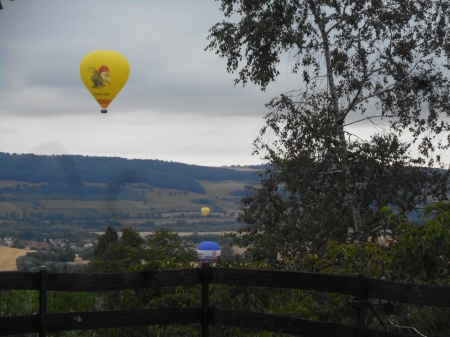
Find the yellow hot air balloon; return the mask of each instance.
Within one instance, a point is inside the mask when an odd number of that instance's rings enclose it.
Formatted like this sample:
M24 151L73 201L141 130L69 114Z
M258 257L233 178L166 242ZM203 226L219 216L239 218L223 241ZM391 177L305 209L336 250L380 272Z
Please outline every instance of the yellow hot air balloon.
M207 207L202 207L201 209L201 213L204 214L202 215L206 217L210 212L210 209Z
M101 110L102 114L107 112L106 108L118 94L125 84L129 76L130 68L128 61L121 53L110 50L98 50L89 53L82 59L80 66L80 75L83 82L87 89L97 101L103 109Z

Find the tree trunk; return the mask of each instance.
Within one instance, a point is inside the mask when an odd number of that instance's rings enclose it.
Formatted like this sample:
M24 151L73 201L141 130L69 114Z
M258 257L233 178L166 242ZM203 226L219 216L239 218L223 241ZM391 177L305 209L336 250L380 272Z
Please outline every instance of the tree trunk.
M352 208L354 221L354 227L355 231L354 235L357 245L364 245L364 235L362 227L362 221L360 211L358 205L355 187L348 164L347 155L347 144L343 125L344 123L343 117L339 108L338 99L334 82L333 71L331 64L330 45L324 22L321 18L319 13L313 0L309 0L310 7L314 15L315 21L318 26L322 36L323 49L326 63L327 77L333 112L340 144L340 155L342 170L345 175L345 179L347 187L347 194Z

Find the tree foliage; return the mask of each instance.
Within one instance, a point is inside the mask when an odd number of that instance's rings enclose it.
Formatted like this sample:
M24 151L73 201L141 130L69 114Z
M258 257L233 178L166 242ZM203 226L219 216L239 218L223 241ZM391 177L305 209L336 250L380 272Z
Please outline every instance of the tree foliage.
M425 199L446 196L447 175L441 171L431 170L430 177L417 167L443 165L441 152L448 148L450 124L443 118L450 114L450 88L446 72L449 68L450 42L448 28L450 1L408 0L335 0L331 1L297 0L258 0L254 1L222 0L220 5L226 19L210 29L208 48L227 59L228 72L239 72L235 83L251 81L263 89L278 77L281 58L290 55L291 72L301 74L304 88L279 96L267 105L272 111L266 118L266 124L256 142L257 151L264 150L269 163L262 186L245 200L243 217L249 224L243 233L241 243L252 247L255 254L263 253L263 245L279 240L278 247L282 250L284 241L303 241L303 247L290 248L291 253L307 249L328 232L331 238L344 238L347 227L354 227L354 239L361 245L379 225L376 213L384 203L397 204L404 213L420 205ZM369 141L360 140L348 133L348 126L359 121L370 120L373 124L379 117L388 121L388 128L375 133ZM262 138L271 130L280 141L275 144ZM400 139L403 133L409 133L414 145L402 143ZM417 150L418 154L414 159L412 150ZM280 235L269 235L278 231Z
M58 248L56 249L35 251L29 252L24 256L21 256L16 259L16 265L18 270L27 272L30 271L38 271L43 266L47 267L47 271L58 273L68 273L66 272L81 273L85 270L83 265L70 264L67 262L73 262L76 256L74 251L68 248Z
M450 286L450 203L447 201L441 201L425 207L425 214L428 219L419 225L410 223L390 208L386 206L383 210L387 215L389 221L396 225L395 229L400 235L399 239L395 242L393 250L393 261L396 265L395 270L396 278L410 282L415 282Z
M120 238L116 230L112 227L108 226L107 230L99 237L97 246L95 249L94 256L90 261L87 267L88 272L114 273L121 272L147 270L155 270L167 268L175 268L193 261L197 261L197 255L191 244L183 240L178 234L166 229L160 229L149 235L144 239L136 232L131 228L124 229Z
M258 153L267 153L266 157L270 164L261 174L260 185L253 186L248 195L243 198L243 212L240 218L247 224L236 237L240 245L246 246L255 259L276 263L277 259L324 250L329 239L345 242L354 218L352 204L348 194L348 183L340 166L340 146L333 118L327 112L324 98L322 108L311 106L318 100L310 98L311 105L305 105L300 113L293 108L286 111L285 107L292 103L282 95L279 100L272 102L273 111L266 116L266 124L255 144ZM347 142L347 165L351 172L364 232L364 240L375 239L384 231L392 229L379 210L386 205L395 205L402 213L417 216L414 212L429 198L446 199L447 187L447 171L437 168L423 168L418 165L419 161L411 156L410 144L402 142L396 134L374 134L369 141L354 140ZM264 137L269 132L276 137L274 142L265 142Z
M420 225L408 221L392 207L383 207L382 212L392 228L392 232L362 247L352 243L340 243L334 240L328 242L325 251L321 254L310 254L306 257L293 256L282 261L285 269L300 269L311 272L343 274L354 275L362 273L371 278L418 284L438 285L449 286L450 282L450 203L446 201L440 201L425 207L425 214L426 218ZM433 308L414 305L379 301L374 303L375 308L390 331L403 333L407 331L394 326L413 327L426 336L447 336L450 331L450 308ZM349 324L351 317L346 311L348 297L334 294L312 294L313 301L305 299L309 309L322 319ZM382 328L377 319L374 315L368 315L368 323L371 328ZM330 311L330 303L333 307Z
M109 226L108 226L104 234L100 235L97 241L97 245L94 251L94 256L97 257L101 257L111 246L116 245L117 245L119 241L119 237L117 232L113 227Z

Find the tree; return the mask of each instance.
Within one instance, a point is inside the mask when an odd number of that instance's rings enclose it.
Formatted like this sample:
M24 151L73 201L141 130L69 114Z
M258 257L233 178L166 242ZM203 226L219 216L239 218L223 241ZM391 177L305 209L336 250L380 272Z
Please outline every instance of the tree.
M449 69L450 43L448 28L450 1L410 0L274 0L258 0L252 1L222 0L221 8L227 20L216 24L210 30L208 49L227 59L227 71L239 73L235 83L252 81L263 89L279 75L278 66L283 55L292 55L292 73L302 73L303 89L279 96L267 105L273 111L265 117L267 123L256 142L256 152L265 149L270 164L260 189L254 189L250 198L245 199L243 217L250 225L243 231L242 244L252 245L254 252L273 241L262 234L270 231L284 233L277 237L280 242L291 236L291 242L299 239L307 226L313 226L312 232L326 239L327 234L345 236L347 227L352 224L355 241L362 245L367 238L374 235L381 224L370 215L371 209L383 207L381 195L390 189L386 187L405 172L411 180L421 172L418 166L444 166L439 152L448 148L450 124L441 117L450 115L450 92L444 68ZM403 196L409 201L406 211L418 206L427 198L444 197L447 190L447 172L432 171L432 177L420 180L418 188L401 187L400 196L392 189L384 200L403 206ZM346 126L369 119L373 124L377 118L388 119L390 132L378 132L371 141L353 140ZM410 144L401 143L400 136L409 132L418 151L418 158L412 158ZM262 143L262 138L271 129L280 139L275 145ZM369 178L372 182L374 205L368 205L365 195L370 187ZM303 242L311 242L316 236L301 237ZM290 222L294 232L279 225ZM332 218L331 224L317 223ZM375 113L368 108L375 104ZM306 195L314 197L311 204ZM310 249L304 245L301 250Z
M306 259L292 257L283 261L288 269L301 269L313 272L354 275L362 273L371 278L391 280L398 282L407 282L416 284L443 285L448 286L450 282L449 272L450 260L450 203L441 201L424 207L425 220L419 225L408 221L390 207L383 207L382 211L399 239L390 241L388 236L377 242L369 243L362 247L350 243L343 244L332 240L327 243L326 251L320 255L311 255ZM448 336L450 331L450 312L448 308L425 307L412 304L389 302L375 304L375 309L380 313L385 324L389 326L391 332L405 333L400 329L391 330L394 324L405 327L413 327L422 334L428 336ZM328 294L321 297L316 297L317 305L307 300L303 300L309 307L310 312L317 312L323 320L347 324L349 316L346 312L348 305L348 297L334 294ZM367 319L372 328L383 329L374 315L369 315ZM389 305L391 309L390 317L383 317L383 311ZM334 310L327 310L331 305Z
M159 269L163 265L171 264L174 265L178 263L182 263L198 261L198 257L196 252L191 244L183 240L178 234L166 229L159 229L147 237L147 243L148 249L145 256L146 264L146 269Z
M167 267L177 267L180 263L184 263L197 260L196 252L190 244L182 240L177 234L165 229L159 229L149 236L144 240L131 228L124 229L120 241L117 233L114 228L108 227L105 233L100 236L98 240L98 245L87 267L88 271L94 272L111 273L132 271L136 271L144 269L155 270Z
M101 235L98 239L98 245L94 252L94 257L92 258L87 266L87 270L94 272L110 273L132 271L135 266L140 266L144 253L143 245L144 241L139 235L130 228L125 229L120 240L116 231L113 227L108 226L104 234Z
M139 247L143 245L145 241L146 240L142 239L138 232L136 232L130 227L123 230L120 242L123 246L124 245L131 247Z
M84 270L84 266L80 264L78 265L71 265L67 262L73 262L76 256L72 250L68 249L54 249L50 251L39 251L26 253L26 256L21 256L16 259L16 265L19 271L36 271L40 270L41 266L46 266L49 272L60 273L82 273Z
M83 260L88 260L93 257L94 257L94 248L92 247L84 247L82 251L78 253L78 256Z
M96 257L102 256L103 254L110 246L118 243L119 239L117 231L112 227L108 226L106 229L105 233L101 235L98 239L97 243L97 247L95 248L94 255Z
M393 245L393 260L397 265L395 269L396 279L405 280L412 282L431 284L450 285L450 203L447 201L441 201L424 207L424 213L427 218L423 223L419 225L411 223L398 214L391 207L384 207L383 211L387 216L389 221L393 223L395 230L399 232L400 236L400 240Z

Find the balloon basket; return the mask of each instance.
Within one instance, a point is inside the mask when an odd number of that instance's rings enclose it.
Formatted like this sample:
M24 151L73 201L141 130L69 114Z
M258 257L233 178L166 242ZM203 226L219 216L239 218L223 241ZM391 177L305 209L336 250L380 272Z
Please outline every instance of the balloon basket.
M101 113L107 113L107 110L105 109L103 109L102 108Z

